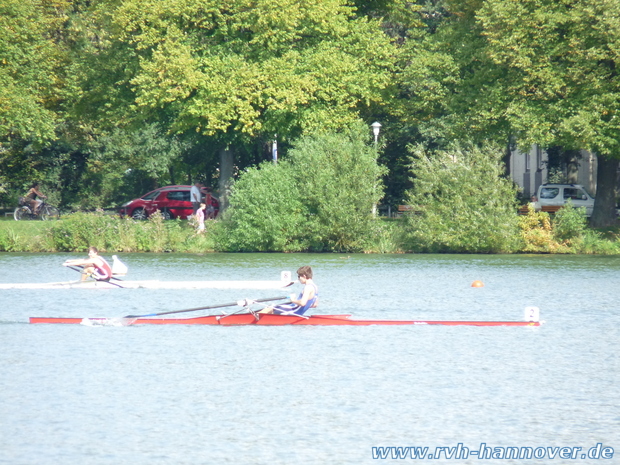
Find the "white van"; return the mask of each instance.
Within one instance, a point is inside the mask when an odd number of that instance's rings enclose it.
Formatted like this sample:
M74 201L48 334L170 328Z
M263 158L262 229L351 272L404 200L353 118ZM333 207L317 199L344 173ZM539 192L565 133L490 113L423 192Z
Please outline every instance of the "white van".
M574 207L585 207L586 211L586 216L591 217L594 205L594 199L586 190L583 186L575 184L544 184L539 186L537 195L539 207L546 206L563 206L569 198Z

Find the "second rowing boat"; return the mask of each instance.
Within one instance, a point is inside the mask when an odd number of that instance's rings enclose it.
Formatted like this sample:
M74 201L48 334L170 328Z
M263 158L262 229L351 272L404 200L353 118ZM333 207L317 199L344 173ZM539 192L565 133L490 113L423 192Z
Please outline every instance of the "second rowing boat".
M189 281L171 281L149 280L137 281L117 280L113 279L112 281L78 281L47 283L0 283L0 289L6 290L11 289L112 289L116 288L135 289L249 289L253 290L264 289L280 289L288 287L295 283L292 281L284 281L280 280L264 281Z

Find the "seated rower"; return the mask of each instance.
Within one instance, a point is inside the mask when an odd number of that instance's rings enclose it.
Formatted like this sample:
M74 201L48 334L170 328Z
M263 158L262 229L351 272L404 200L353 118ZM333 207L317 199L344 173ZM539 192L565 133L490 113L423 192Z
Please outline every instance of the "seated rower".
M303 266L297 270L299 282L304 285L303 291L296 298L292 298L290 303L268 307L258 313L303 315L308 309L318 307L318 286L312 281L313 273L310 266Z
M98 255L98 249L92 246L88 248L89 256L87 259L80 259L68 260L63 263L63 266L77 266L83 268L81 279L81 281L85 281L88 277L92 277L98 281L109 281L112 276L112 271L110 265L102 257Z

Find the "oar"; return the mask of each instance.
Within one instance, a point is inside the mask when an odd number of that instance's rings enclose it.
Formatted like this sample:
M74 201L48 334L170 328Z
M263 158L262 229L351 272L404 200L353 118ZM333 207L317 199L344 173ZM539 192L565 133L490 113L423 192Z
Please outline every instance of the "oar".
M109 280L107 281L102 281L104 282L108 282L108 283L118 287L121 288L125 289L125 287L119 284L112 282L111 281L111 279L116 279L116 280L123 281L119 279L113 277ZM73 266L67 265L66 267L71 269L80 273L82 273L82 270Z
M149 314L141 315L129 315L122 318L137 318L159 316L180 313L212 309L234 306L238 305L238 302L234 302L230 303L208 306L188 309L171 311L158 313ZM257 302L255 303L289 299L285 296L283 297L275 297L260 299L253 300L252 302Z
M259 317L257 315L258 312L251 309L250 306L251 304L261 302L260 300L248 301L247 298L243 304L240 303L241 301L236 304L243 308L241 308L229 313L226 313L220 316L215 317L218 321L229 316L237 314L247 309L251 313L252 313L258 321ZM289 301L282 304L283 305L292 303Z

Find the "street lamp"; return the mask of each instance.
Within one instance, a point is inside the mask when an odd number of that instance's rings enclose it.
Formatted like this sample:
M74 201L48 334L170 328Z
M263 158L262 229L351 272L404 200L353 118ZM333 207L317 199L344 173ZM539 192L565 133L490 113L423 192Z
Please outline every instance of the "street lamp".
M375 147L375 153L377 150L378 140L379 132L380 134L380 129L382 125L378 122L373 122L371 126L373 130ZM372 213L373 217L376 217L377 213L377 204L373 203L372 209Z
M375 147L377 146L379 133L380 133L380 129L382 125L378 122L375 122L371 124L371 128L372 127L375 140Z

